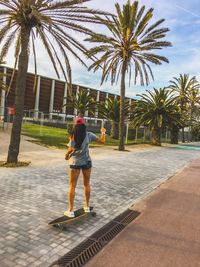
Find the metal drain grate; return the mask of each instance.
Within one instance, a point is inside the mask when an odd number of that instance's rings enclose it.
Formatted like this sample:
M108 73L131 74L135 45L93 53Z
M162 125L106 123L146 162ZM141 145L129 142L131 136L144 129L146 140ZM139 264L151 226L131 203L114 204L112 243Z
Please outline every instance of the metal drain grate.
M120 215L116 217L113 221L115 221L119 223L127 225L128 224L134 220L134 219L140 215L141 214L137 211L132 210L128 210L126 211Z
M82 266L102 248L102 247L101 243L97 242L93 241L95 240L86 239L88 240L84 241L65 255L51 265L53 267L53 266L68 267L77 267Z
M125 226L121 224L116 224L115 226L106 233L99 238L99 242L103 245L107 244L110 240L111 240L125 228Z
M103 236L111 230L117 225L117 223L113 221L112 221L108 223L93 234L88 238L91 239L95 241L97 241Z
M87 239L58 260L51 265L51 267L58 267L56 266L65 267L79 267L83 266L87 262L96 254L111 240L126 227L126 225L135 219L140 213L136 211L130 210L128 209L123 213L107 224L99 230L93 234Z
M68 260L64 266L67 267L78 267L82 266L91 258L100 251L102 247L101 243L97 242L94 242L93 244L86 249L85 249L71 261L69 262Z

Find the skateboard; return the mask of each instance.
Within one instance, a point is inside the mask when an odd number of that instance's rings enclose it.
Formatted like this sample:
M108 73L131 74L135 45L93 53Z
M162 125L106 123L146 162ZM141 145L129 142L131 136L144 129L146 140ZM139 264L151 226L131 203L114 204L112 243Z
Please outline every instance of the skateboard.
M93 207L90 207L90 212L88 213L85 212L83 208L79 209L75 211L74 210L75 217L69 217L64 215L48 223L48 224L52 226L59 227L60 229L64 229L65 228L64 225L68 223L78 219L79 218L86 216L90 216L95 217L96 215L97 214L93 211Z

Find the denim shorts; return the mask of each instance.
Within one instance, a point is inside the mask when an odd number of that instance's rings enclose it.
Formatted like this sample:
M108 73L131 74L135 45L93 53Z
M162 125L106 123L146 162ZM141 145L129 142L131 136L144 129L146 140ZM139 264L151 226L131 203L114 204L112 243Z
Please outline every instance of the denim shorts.
M92 162L90 161L88 161L87 164L83 165L71 165L69 166L71 170L72 169L90 169L92 166Z

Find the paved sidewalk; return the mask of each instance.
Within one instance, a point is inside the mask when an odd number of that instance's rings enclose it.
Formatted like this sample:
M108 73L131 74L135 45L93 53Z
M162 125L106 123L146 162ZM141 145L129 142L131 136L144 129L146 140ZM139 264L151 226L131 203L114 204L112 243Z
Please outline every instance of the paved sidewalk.
M194 161L180 173L176 175L165 183L146 198L132 207L134 209L142 213L129 225L98 254L85 266L88 267L135 267L199 267L200 265L200 158Z
M41 146L36 144L32 142L26 141L29 140L36 140L32 138L27 136L21 136L21 143L20 148L19 161L31 161L31 166L34 167L42 166L46 166L47 162L50 165L58 163L56 162L60 163L64 156L64 151L59 149L50 149L44 146ZM10 133L9 129L4 131L0 131L0 161L5 161L7 156L8 149L10 141ZM2 171L4 169L1 169L1 173Z
M22 149L21 158L33 161L29 167L23 168L10 169L0 168L0 177L1 190L0 199L0 267L12 267L35 266L46 267L65 254L82 241L129 207L137 200L150 192L156 187L173 175L182 169L190 162L200 156L200 150L189 150L161 147L138 147L134 146L130 148L130 152L122 152L116 151L111 148L105 148L91 149L91 153L93 160L91 205L94 206L98 216L88 220L81 224L78 221L68 227L67 231L63 232L48 226L48 222L61 215L66 208L66 204L68 184L67 166L64 160L64 151L48 149L31 143L27 143L23 137L22 142ZM79 179L77 189L75 205L77 209L82 206L83 200L83 189L81 179ZM0 135L0 160L6 156L6 144L8 141L7 135ZM1 144L5 144L3 152Z

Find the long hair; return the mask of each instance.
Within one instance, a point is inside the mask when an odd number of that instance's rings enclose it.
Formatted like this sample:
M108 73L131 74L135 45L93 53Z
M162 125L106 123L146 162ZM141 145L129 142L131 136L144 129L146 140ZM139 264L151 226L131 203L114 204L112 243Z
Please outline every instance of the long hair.
M80 149L83 142L85 138L86 134L86 128L85 124L78 124L74 125L74 126L72 130L71 138L73 138L75 142L75 148Z

